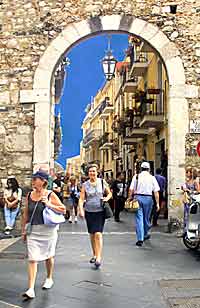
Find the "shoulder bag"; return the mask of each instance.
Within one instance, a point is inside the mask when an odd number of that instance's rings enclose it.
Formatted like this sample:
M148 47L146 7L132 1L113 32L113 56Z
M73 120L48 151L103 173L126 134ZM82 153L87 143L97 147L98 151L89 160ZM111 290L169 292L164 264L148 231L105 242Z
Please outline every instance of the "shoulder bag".
M102 204L104 211L105 219L107 219L113 217L113 213L111 208L108 202L104 202L103 200ZM104 196L104 188L103 179L101 180L102 182L102 192Z
M43 211L43 216L44 224L47 225L57 225L65 222L65 218L63 214L61 213L59 213L50 208L49 209L46 205ZM51 191L48 196L48 200L51 194Z
M25 224L25 231L26 235L30 235L32 231L32 223L35 212L38 205L39 201L37 201L32 214L30 219L28 223ZM28 199L29 201L30 194L32 193L29 193Z
M126 200L124 208L130 211L131 212L137 212L137 211L139 208L139 203L137 199L133 198L132 200L130 199L128 199ZM139 177L137 173L136 178L136 190L137 192L138 182L138 177Z

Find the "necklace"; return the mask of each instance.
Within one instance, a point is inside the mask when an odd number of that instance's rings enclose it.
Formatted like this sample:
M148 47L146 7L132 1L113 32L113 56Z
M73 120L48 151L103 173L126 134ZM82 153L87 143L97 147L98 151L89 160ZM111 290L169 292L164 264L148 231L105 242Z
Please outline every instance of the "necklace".
M97 181L93 182L90 181L90 185L95 187L96 185L97 187Z

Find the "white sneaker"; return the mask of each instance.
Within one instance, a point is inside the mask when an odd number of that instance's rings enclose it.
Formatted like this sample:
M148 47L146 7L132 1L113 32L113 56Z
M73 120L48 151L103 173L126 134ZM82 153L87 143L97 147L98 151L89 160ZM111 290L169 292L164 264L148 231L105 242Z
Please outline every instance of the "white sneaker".
M42 289L48 289L52 288L52 287L54 283L52 279L51 278L47 278L45 281L45 282L42 287Z
M35 298L35 293L34 289L30 288L23 294L22 295L23 297L27 299L31 299Z
M75 224L76 223L78 222L77 215L74 220Z
M70 223L72 223L72 217L71 215L68 221Z

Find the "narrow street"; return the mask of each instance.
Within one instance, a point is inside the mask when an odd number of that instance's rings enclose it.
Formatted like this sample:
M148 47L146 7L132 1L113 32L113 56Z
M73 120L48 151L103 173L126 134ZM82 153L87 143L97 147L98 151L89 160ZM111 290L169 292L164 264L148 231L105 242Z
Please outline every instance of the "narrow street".
M48 291L41 290L41 285L45 277L44 265L40 264L36 285L36 298L29 302L22 302L20 295L26 288L27 279L25 253L25 245L19 240L0 254L0 275L1 279L0 292L0 308L19 307L35 307L62 308L66 307L75 308L84 307L90 308L113 307L117 308L122 307L127 308L131 307L138 308L197 307L200 283L199 266L199 255L188 252L181 242L181 239L164 232L164 227L158 227L152 231L152 239L146 242L142 248L135 247L135 237L132 214L123 213L122 222L118 224L112 221L106 223L104 239L104 258L101 270L94 270L88 261L90 257L90 249L88 237L84 223L80 222L76 225L67 223L61 227L57 251L54 280L54 287ZM165 222L160 220L161 225ZM192 306L186 305L190 302Z

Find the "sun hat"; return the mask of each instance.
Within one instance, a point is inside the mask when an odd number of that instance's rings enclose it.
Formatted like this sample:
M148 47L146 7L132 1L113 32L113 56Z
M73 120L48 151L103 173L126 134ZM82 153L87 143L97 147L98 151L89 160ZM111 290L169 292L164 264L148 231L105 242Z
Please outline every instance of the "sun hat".
M48 181L49 176L46 172L42 171L39 171L35 172L32 176L32 178L38 178Z
M147 161L143 162L142 161L141 168L146 169L150 169L150 165L149 162L145 162Z

